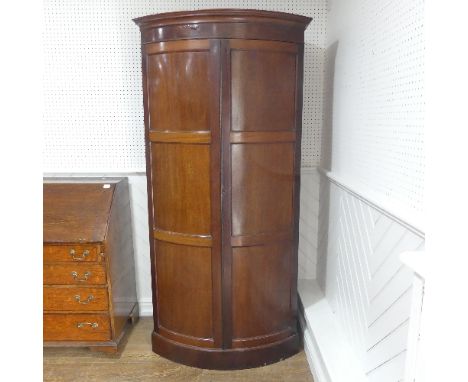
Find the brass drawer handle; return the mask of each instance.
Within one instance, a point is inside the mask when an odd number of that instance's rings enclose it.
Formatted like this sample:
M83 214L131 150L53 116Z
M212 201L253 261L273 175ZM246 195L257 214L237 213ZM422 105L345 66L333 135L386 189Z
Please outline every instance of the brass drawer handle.
M74 280L82 282L87 281L89 276L91 276L91 272L88 271L84 273L83 278L78 278L78 273L76 271L72 271L71 274Z
M89 254L89 250L84 250L81 256L75 256L76 252L75 249L70 249L70 251L69 253L73 260L80 261L84 260Z
M86 326L89 326L94 329L99 327L97 322L80 322L76 324L77 328L82 328Z
M86 300L81 301L81 299L80 295L75 295L74 297L76 301L80 304L81 304L85 305L90 303L90 302L94 300L94 296L93 295L89 295Z

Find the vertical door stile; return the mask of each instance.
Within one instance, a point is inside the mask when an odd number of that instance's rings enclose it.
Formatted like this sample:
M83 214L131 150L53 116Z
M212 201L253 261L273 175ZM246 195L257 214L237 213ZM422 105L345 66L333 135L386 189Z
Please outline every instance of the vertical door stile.
M145 146L147 189L148 196L147 200L148 212L149 242L151 259L150 263L151 269L152 307L153 305L153 319L155 323L158 322L158 307L156 271L155 254L155 249L153 237L154 220L153 207L154 202L152 188L152 179L151 175L152 171L152 165L151 142L149 136L150 127L149 122L148 76L147 69L148 71L147 55L142 42L141 54L142 60L142 82L143 96L144 118L144 124ZM157 325L154 325L154 331L158 330Z
M298 296L297 289L298 267L299 227L299 212L300 208L301 158L302 124L303 100L303 66L304 44L297 44L296 65L296 82L295 105L295 124L296 140L294 146L294 184L293 210L296 217L294 221L293 236L293 254L292 259L291 296L290 298L291 304L290 310L291 312L290 324L292 328L298 321L297 304Z
M217 348L222 348L223 340L222 299L222 266L221 207L221 144L221 101L221 41L213 38L210 42L211 57L210 66L211 79L210 104L213 108L210 119L211 129L211 201L211 209L212 262L213 298L213 328L214 346Z
M223 348L232 348L232 259L231 236L231 147L230 141L231 121L231 107L230 94L231 90L230 81L230 53L229 40L223 39L221 42L221 117L221 167L222 189L221 193L222 205L221 209L222 215L222 310L223 332Z

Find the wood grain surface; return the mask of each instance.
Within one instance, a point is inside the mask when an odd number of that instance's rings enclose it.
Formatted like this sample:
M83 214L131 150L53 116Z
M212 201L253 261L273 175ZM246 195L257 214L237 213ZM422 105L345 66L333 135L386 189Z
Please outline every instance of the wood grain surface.
M115 186L109 180L109 186L105 188L103 184L58 184L45 183L43 189L43 209L44 213L43 226L43 239L44 243L78 243L99 242L104 241L107 227L107 213L110 207Z
M291 356L299 350L296 303L297 251L299 211L298 199L301 115L303 34L310 18L273 12L243 10L218 10L163 14L136 19L142 34L142 58L148 186L154 317L153 351L182 364L211 369L239 369L268 364Z
M128 183L127 178L106 178L102 179L78 178L56 178L44 180L44 226L43 305L44 311L43 336L44 346L90 346L94 350L109 352L118 351L124 332L138 319L138 310L133 259L133 244Z
M153 322L151 318L142 318L130 333L123 352L116 355L93 353L86 349L74 348L44 348L44 366L43 370L45 382L73 382L77 381L98 382L110 381L117 382L129 381L190 382L313 382L304 352L302 351L296 355L275 364L253 369L234 371L224 371L204 370L181 365L165 359L152 352L150 335Z

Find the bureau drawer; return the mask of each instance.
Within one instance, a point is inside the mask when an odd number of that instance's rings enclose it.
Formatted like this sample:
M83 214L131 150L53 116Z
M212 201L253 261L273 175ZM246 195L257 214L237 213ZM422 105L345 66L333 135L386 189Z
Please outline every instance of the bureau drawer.
M109 316L100 314L44 314L43 319L43 337L44 341L107 341L111 339L111 334Z
M94 262L101 261L102 257L100 255L100 245L84 245L79 244L75 245L43 245L43 262Z
M46 285L94 285L106 284L106 274L104 265L77 263L75 264L43 264L43 283Z
M108 310L109 306L108 301L107 287L100 288L84 287L53 287L45 286L43 289L43 309L46 311L101 311Z

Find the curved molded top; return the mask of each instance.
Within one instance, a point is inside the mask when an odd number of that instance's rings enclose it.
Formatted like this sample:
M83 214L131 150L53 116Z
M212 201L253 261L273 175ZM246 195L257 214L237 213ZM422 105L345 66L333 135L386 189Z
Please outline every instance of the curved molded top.
M142 35L142 44L174 40L187 39L250 39L271 40L302 43L304 39L304 30L312 19L304 16L280 12L257 10L235 9L209 9L203 10L163 13L137 18L133 20L140 28Z
M301 25L304 30L312 19L305 16L282 12L247 9L204 9L202 10L171 12L157 14L136 18L133 21L142 28L151 27L158 27L166 25L185 23L224 22L264 22L287 23L293 23Z

